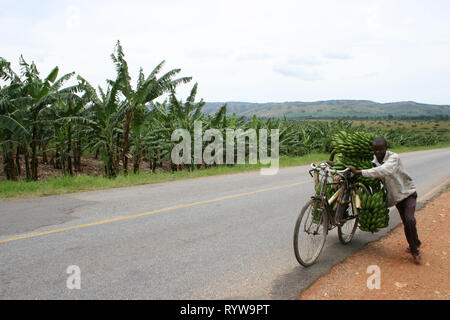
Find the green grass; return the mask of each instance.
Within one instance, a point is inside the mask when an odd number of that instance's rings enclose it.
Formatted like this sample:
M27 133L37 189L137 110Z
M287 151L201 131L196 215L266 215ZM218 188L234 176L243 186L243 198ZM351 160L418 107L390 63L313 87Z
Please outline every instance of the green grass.
M445 148L450 147L450 142L445 142L447 143L442 143L430 146L409 146L411 147L404 146L392 148L390 150L397 153L408 152L418 151L423 150L429 150L434 149Z
M362 125L367 129L382 129L384 130L398 128L410 131L413 130L414 133L427 134L432 134L434 133L439 135L447 140L450 140L450 121L443 121L421 120L352 120L352 126L356 128Z
M161 172L154 174L147 172L143 172L138 175L132 174L128 176L121 175L114 179L109 179L104 177L83 175L74 177L66 176L53 178L43 181L33 181L29 182L23 181L14 182L4 180L0 182L0 199L11 199L28 198L53 195L115 188L171 181L203 177L245 172L258 170L269 165L256 165L242 164L230 167L223 165L206 169L192 171L192 172L186 170L172 173L166 172ZM300 157L280 156L280 167L298 166L321 161L328 159L329 155L324 153L316 153Z
M198 170L191 172L187 170L173 173L161 172L154 174L143 172L139 175L131 174L128 176L121 175L114 179L110 179L102 177L85 175L73 177L67 176L52 178L45 181L31 182L20 181L14 182L4 180L0 181L0 200L8 199L31 198L36 197L89 191L123 187L147 184L203 177L246 172L258 170L263 167L268 167L268 165L255 165L243 164L230 167L223 165L206 169ZM280 156L280 167L285 167L306 165L315 162L320 162L329 158L329 154L323 153L315 153L301 157ZM450 147L449 143L432 146L420 147L406 147L392 148L391 150L398 153L432 149Z

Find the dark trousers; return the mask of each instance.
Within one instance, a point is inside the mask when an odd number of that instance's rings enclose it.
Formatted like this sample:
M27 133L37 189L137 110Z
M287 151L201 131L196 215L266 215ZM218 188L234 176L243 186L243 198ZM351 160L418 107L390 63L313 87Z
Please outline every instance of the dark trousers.
M412 254L418 254L418 247L422 244L418 238L416 226L416 220L414 216L416 204L417 194L415 191L414 193L403 200L396 205L404 226L404 230L405 234L407 240Z

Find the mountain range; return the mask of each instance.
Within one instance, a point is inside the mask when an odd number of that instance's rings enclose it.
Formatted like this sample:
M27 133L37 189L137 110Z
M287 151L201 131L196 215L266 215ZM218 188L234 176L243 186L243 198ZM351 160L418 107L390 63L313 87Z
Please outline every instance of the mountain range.
M450 113L450 105L439 105L419 103L412 101L406 101L386 103L379 103L367 100L325 100L327 101L305 102L280 102L258 103L238 102L207 102L203 108L203 111L208 114L215 114L224 103L227 103L227 114L236 113L237 116L252 117L254 114L261 118L279 118L285 116L292 119L313 118L398 118L431 117L442 116L448 120Z

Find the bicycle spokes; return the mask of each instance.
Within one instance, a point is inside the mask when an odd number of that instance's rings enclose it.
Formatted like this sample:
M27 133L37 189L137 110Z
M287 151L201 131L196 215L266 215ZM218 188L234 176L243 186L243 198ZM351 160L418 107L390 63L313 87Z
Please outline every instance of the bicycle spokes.
M317 259L323 247L327 233L327 215L324 213L322 204L320 200L311 200L302 210L297 221L294 234L294 247L297 260L304 266L309 266Z

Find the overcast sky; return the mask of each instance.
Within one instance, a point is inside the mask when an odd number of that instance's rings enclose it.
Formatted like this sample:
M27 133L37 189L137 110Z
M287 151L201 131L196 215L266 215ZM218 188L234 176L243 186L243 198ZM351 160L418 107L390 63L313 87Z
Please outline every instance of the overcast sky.
M56 65L60 66L61 74L75 71L94 85L106 86L105 79L114 79L114 67L110 56L118 39L122 43L134 82L141 66L147 76L162 59L166 61L164 71L181 68L180 76L193 76L192 83L178 87L178 96L184 100L195 82L199 83L198 100L263 102L308 101L335 99L364 99L379 102L389 102L409 100L426 103L450 104L450 0L412 1L362 1L325 1L290 1L200 0L98 1L0 0L1 56L12 62L17 71L20 53L30 63L33 59L44 77Z

